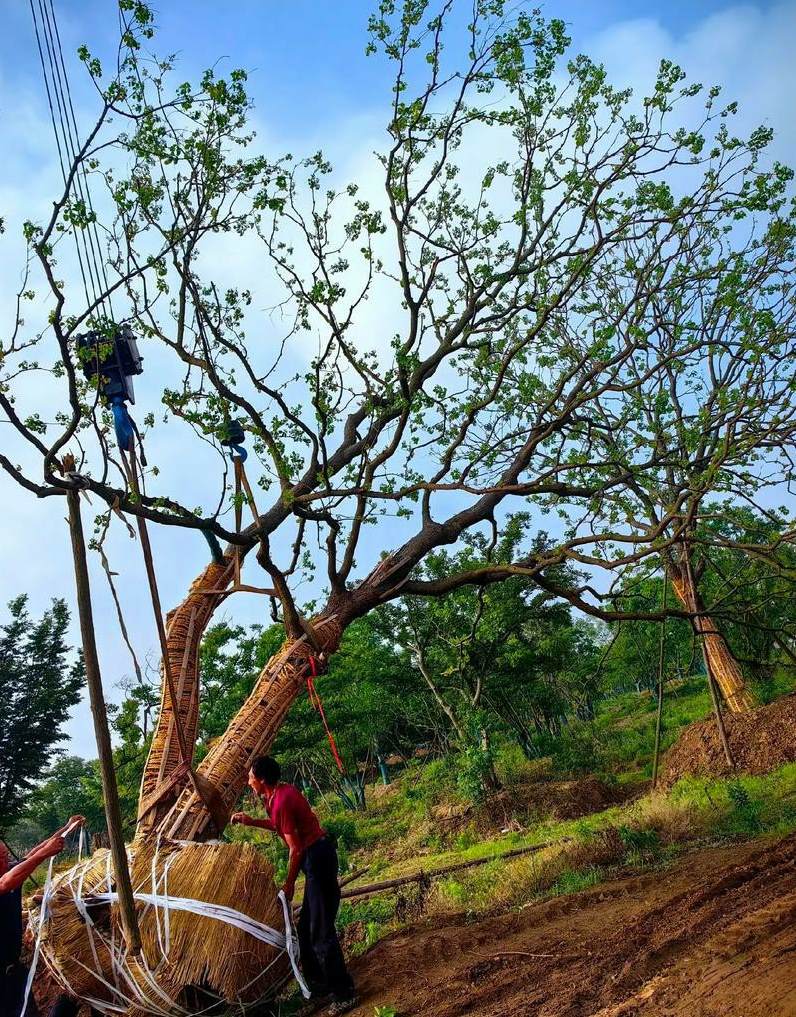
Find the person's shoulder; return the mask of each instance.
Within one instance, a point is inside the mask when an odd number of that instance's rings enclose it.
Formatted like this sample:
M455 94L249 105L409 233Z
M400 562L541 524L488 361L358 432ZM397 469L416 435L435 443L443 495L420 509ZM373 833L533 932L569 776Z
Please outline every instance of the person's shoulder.
M275 797L280 803L287 802L293 802L303 798L301 791L293 784L285 783L278 786Z

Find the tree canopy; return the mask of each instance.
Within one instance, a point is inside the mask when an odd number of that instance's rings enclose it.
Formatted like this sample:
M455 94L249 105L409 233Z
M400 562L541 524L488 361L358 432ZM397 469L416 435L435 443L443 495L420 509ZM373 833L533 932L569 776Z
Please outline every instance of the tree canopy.
M285 626L300 634L295 584L309 573L322 574L331 598L353 617L403 592L426 594L521 573L538 580L565 561L618 570L681 539L711 491L744 498L781 477L792 438L793 268L794 225L787 168L764 161L770 131L761 127L742 139L729 129L735 108L664 59L651 94L643 98L610 86L603 68L582 55L570 57L563 22L490 0L474 3L465 45L445 46L453 4L382 2L370 20L368 51L393 66L394 88L380 164L382 189L340 182L321 152L301 157L263 153L251 129L245 71L207 72L196 86L174 83L173 63L144 54L155 27L148 7L124 1L125 31L111 72L85 48L80 56L96 85L100 109L48 223L26 225L30 259L19 301L46 299L47 327L34 333L21 320L3 347L2 408L21 438L26 461L0 460L7 473L42 497L57 495L79 482L113 507L163 523L196 528L257 554L275 588ZM138 497L112 451L109 410L81 374L75 339L89 327L112 332L114 315L174 360L159 394L172 428L180 418L222 454L198 509L181 504L168 478L151 471L149 492ZM550 546L434 583L412 574L428 553L528 507L562 513L565 523ZM97 218L72 187L83 176L110 197L102 250L109 279L93 297L61 282L56 262L64 233L96 234ZM267 504L243 533L230 526L233 492L219 441L234 417L253 441L247 467ZM216 281L210 259L213 240L235 236L260 258L277 319L262 319L262 297ZM22 378L33 369L55 373L62 406L53 422L23 408ZM582 583L555 587L579 607L600 613L602 590ZM373 524L394 534L387 566L364 535ZM75 471L64 476L58 462L67 448L79 455ZM147 379L147 409L157 409L158 383ZM375 333L367 301L378 301L381 311Z

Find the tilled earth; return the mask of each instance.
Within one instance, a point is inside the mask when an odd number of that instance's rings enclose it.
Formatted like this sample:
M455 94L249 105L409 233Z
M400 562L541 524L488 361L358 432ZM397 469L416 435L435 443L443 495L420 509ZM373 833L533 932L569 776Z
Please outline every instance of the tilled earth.
M353 965L362 1000L355 1017L372 1017L376 1005L392 1006L401 1017L459 1017L634 1017L796 1017L796 834L778 841L698 850L662 871L620 879L571 896L525 907L522 911L475 921L459 916L432 919L384 939Z

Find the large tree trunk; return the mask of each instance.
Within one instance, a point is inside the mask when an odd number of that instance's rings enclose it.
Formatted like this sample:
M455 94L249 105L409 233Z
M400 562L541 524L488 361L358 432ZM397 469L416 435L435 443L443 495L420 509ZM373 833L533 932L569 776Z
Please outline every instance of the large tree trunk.
M205 630L235 575L236 556L234 552L226 556L222 563L211 563L193 583L185 600L167 616L167 641L170 669L177 699L176 718L182 728L185 744L192 760L197 734L199 710L199 649ZM160 710L141 784L138 815L138 829L141 834L154 828L168 811L191 778L183 762L175 727L175 706L172 702L167 682L163 676Z
M745 682L741 668L712 618L704 613L705 607L694 582L691 569L684 564L671 569L669 576L678 599L688 611L695 612L692 620L695 630L699 633L706 667L718 685L729 710L734 713L742 713L754 707L755 701Z
M278 733L288 709L303 689L310 670L309 657L323 655L324 661L339 647L344 624L336 614L327 614L312 620L310 628L318 647L313 647L307 636L288 639L262 670L251 694L197 769L196 778L202 794L192 785L185 785L177 801L158 824L159 832L170 838L185 840L203 840L214 834L214 827L222 826L228 818L246 785L251 762L259 755L267 751ZM204 802L211 796L222 811L221 821L211 815Z

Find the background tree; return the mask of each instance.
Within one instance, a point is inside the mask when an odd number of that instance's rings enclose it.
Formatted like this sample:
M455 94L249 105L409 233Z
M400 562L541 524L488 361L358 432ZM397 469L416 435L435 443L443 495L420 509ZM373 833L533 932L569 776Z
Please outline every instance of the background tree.
M65 737L64 726L71 708L79 701L83 670L66 642L69 614L65 601L56 599L37 621L29 615L26 595L20 595L8 604L10 620L0 627L0 833L7 831L20 815L35 783L43 776L53 750Z
M654 690L657 684L661 647L661 623L631 620L615 624L609 632L604 664L606 687L613 692ZM686 620L671 619L666 622L663 663L663 673L666 678L682 677L691 673L700 653L690 626ZM646 576L638 575L617 587L617 603L630 612L659 609L663 601L663 581L660 575Z
M105 819L100 778L96 761L87 761L75 756L65 756L56 760L47 772L44 780L32 791L25 813L26 817L34 821L42 831L48 832L63 826L72 815L85 815L88 831L101 833L105 828Z
M675 595L693 618L707 665L720 687L729 709L738 713L754 704L741 667L715 619L701 579L713 536L721 548L731 545L734 513L782 491L791 474L796 411L793 399L793 343L796 309L793 294L794 223L787 188L793 172L776 164L771 176L736 177L738 193L762 197L739 211L733 223L718 221L675 197L677 182L661 184L659 201L682 209L688 221L680 237L681 251L664 241L652 273L642 271L657 236L628 242L616 263L606 295L606 336L613 336L617 330L642 330L660 365L638 403L627 400L617 415L613 392L594 402L588 426L597 449L633 476L631 482L595 498L591 510L595 527L614 517L632 528L642 541L655 533L664 544L661 555ZM621 315L631 289L645 310L643 318ZM640 379L650 360L631 358L626 365L631 375ZM656 453L648 464L639 464L639 434ZM768 540L793 541L793 527L767 532ZM754 149L765 144L770 133L761 128L750 141ZM764 205L770 217L762 224L754 211ZM723 513L728 521L723 533L715 522ZM748 549L739 534L735 547L740 553ZM560 327L577 329L578 321L570 319ZM703 517L714 525L699 527Z
M464 586L436 599L409 597L378 609L376 615L382 633L402 647L427 686L437 706L448 723L452 739L479 759L486 783L497 784L490 761L490 731L498 724L516 738L526 754L535 755L533 735L543 730L552 734L569 713L591 716L596 692L591 677L596 673L594 636L586 625L575 626L568 605L520 575L491 587ZM434 583L479 567L485 567L519 558L528 519L515 516L496 543L478 534L468 538L469 547L455 555L442 551L428 556L417 578ZM575 583L562 567L547 574L559 584ZM542 535L533 542L538 549L550 541Z

